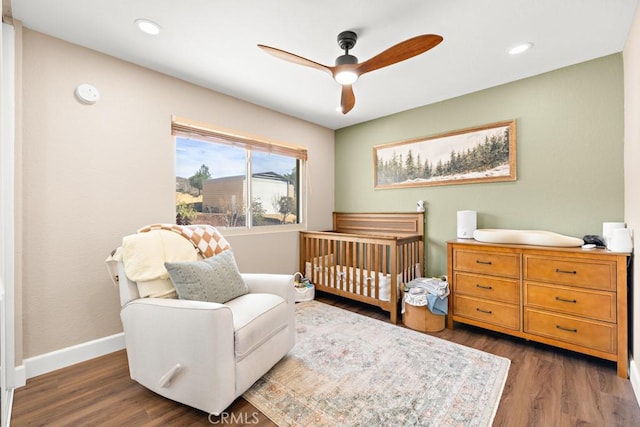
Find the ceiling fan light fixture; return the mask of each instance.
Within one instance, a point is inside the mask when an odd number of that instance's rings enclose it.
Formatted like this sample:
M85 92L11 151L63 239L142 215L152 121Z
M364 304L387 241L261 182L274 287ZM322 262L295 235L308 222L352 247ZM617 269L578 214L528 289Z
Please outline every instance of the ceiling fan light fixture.
M343 69L338 69L333 78L339 83L344 85L347 84L353 84L359 77L355 70L351 67L346 67ZM354 56L349 54L345 54L338 57L335 62L336 67L349 66L353 65L354 66L358 63L358 59Z
M156 23L150 20L146 19L136 19L134 22L138 29L143 32L150 35L155 35L159 34L160 30L160 26Z
M343 85L350 85L354 83L358 78L358 74L354 71L350 70L344 70L335 74L334 79L339 83Z

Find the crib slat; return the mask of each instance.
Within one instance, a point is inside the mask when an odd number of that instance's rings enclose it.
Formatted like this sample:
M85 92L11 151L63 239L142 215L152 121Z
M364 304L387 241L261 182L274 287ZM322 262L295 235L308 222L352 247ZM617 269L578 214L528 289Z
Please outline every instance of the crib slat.
M409 255L407 245L403 245L400 247L401 257L401 263L402 261L401 272L402 282L405 283L407 278L406 276L406 272L409 264L408 263L408 259Z
M390 270L391 278L390 301L393 303L391 307L390 319L392 323L397 323L397 305L398 297L397 293L398 289L397 277L398 271L398 261L394 262L391 262L391 272ZM397 260L397 247L394 243L391 247L390 260Z
M347 278L348 272L347 267L345 261L346 248L347 242L343 241L338 241L340 253L340 259L341 277L341 283L344 290L348 290L347 282L348 282Z
M349 242L350 252L348 258L347 264L349 265L349 280L348 278L350 284L356 283L356 269L358 265L358 244L355 242Z
M341 273L339 265L339 257L337 260L338 255L337 250L339 241L332 239L330 243L332 249L332 253L334 257L334 262L331 264L332 268L332 275L335 287L336 287L340 290L342 286L340 273Z
M323 261L322 256L322 252L320 246L321 239L315 239L315 244L316 248L315 253L316 258L314 258L314 264L318 264L321 268L319 270L315 270L314 274L315 273L319 275L316 278L316 282L318 282L325 283L324 276L322 272Z
M374 278L373 288L373 292L374 298L379 299L380 285L380 276L384 274L384 272L380 270L381 265L380 264L381 259L380 258L380 249L381 245L376 244L374 247L374 259L373 264L375 268L373 272Z
M388 262L390 259L390 246L388 245L384 245L384 247L382 259L382 267L381 271L388 273L389 271Z
M339 287L336 282L337 277L335 269L335 264L336 263L327 261L328 263L328 272L330 284L330 286L335 288L339 288ZM328 254L333 255L335 251L334 250L335 240L329 240L327 241L328 249Z
M368 255L369 243L364 242L361 244L362 248L362 262L360 265L359 275L360 279L359 282L358 293L365 296L364 287L366 286L367 282Z
M333 277L334 282L336 287L340 289L342 288L342 282L340 274L341 272L339 266L338 259L335 258L338 257L338 247L339 241L334 239L329 242L331 242L332 249L332 253L334 257L334 262L332 263Z
M370 284L368 279L369 277L369 272L371 268L371 263L370 259L371 253L371 243L364 243L364 263L361 270L361 275L362 279L360 282L360 293L363 295L370 295L366 289Z
M347 250L347 243L340 240L337 241L339 251L338 258L340 259L340 263L338 264L338 268L340 271L340 283L342 287L342 290L348 290L349 288L347 285L347 267L344 261L345 254Z
M326 247L327 242L323 240L318 240L319 252L318 254L319 258L320 270L319 268L320 282L323 283L328 284L327 268L326 264L328 260L327 256L328 256L327 252Z
M411 280L411 270L412 266L414 263L414 257L411 244L409 242L406 246L407 258L407 263L405 275L403 282L407 282Z

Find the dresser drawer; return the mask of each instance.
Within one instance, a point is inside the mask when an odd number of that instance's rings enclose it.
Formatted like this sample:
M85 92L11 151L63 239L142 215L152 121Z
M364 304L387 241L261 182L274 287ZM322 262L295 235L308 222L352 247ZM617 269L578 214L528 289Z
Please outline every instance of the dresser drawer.
M457 249L453 251L454 262L453 267L455 270L475 273L487 274L499 276L518 278L520 273L520 255L516 253L504 253L484 251L461 250Z
M616 324L593 321L564 315L559 315L540 311L528 308L525 308L524 315L524 331L533 334L608 353L616 353Z
M614 292L594 291L578 288L572 288L564 286L525 282L524 303L526 306L535 307L546 310L553 311L582 316L594 319L616 323L616 295Z
M519 306L506 304L478 299L461 295L455 295L454 300L454 315L473 319L511 329L520 330L520 325Z
M495 301L500 301L515 304L519 304L520 298L520 290L519 281L515 279L503 279L490 276L485 276L466 273L455 273L453 283L455 293L465 294Z
M524 280L549 282L596 289L611 290L616 290L616 263L596 260L582 261L577 259L561 258L552 258L524 255Z

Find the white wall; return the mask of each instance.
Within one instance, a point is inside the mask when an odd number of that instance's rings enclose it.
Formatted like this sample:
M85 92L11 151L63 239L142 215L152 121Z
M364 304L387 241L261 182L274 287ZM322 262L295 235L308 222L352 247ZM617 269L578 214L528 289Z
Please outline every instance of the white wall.
M624 67L625 107L625 136L624 155L625 185L625 221L628 227L635 231L635 255L633 265L633 283L631 294L632 305L629 314L629 328L631 335L631 361L630 378L638 401L640 402L640 265L637 254L640 243L638 236L640 232L640 169L639 165L640 153L640 128L639 124L640 112L640 7L636 12L633 24L623 52Z
M262 206L267 214L279 214L279 207L276 202L282 197L288 195L288 183L284 181L280 181L271 179L267 179L252 177L251 186L252 184L252 195L254 199L258 199L262 202Z
M14 203L15 125L15 67L14 32L13 27L3 23L0 33L0 175L0 234L2 238L0 242L0 425L4 427L8 424L13 396L14 381L15 342L14 283L15 279L14 270L14 228L15 222Z

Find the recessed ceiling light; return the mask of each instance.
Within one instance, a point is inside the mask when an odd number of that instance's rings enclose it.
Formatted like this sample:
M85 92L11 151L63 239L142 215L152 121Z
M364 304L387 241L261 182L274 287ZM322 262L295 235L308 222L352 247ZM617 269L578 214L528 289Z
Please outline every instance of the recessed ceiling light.
M527 43L523 43L515 46L508 51L508 53L512 55L516 55L524 52L532 48L534 43L528 42Z
M147 34L154 35L155 35L159 34L160 30L160 26L154 22L147 19L136 19L135 22L136 26L143 32Z

